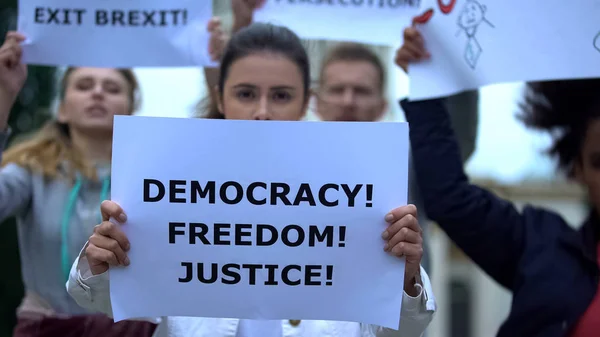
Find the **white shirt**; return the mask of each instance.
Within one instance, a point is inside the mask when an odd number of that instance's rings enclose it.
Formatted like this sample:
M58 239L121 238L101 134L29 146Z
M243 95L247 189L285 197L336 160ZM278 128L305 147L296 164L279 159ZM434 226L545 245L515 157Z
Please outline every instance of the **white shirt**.
M267 337L279 337L283 336L282 325L281 321L275 320L260 320L262 321L255 320L241 319L239 322L236 337L252 337L256 336Z
M405 293L403 295L399 331L373 325L348 322L313 320L303 320L297 325L291 324L290 320L274 321L261 321L220 318L173 317L147 318L143 320L154 322L159 324L152 337L332 337L420 337L432 319L436 308L435 300L428 275L425 270L421 267L421 283L416 286L421 290L418 296L412 297ZM100 312L112 317L108 272L98 275L92 275L83 249L81 253L73 263L66 286L68 292L81 307Z

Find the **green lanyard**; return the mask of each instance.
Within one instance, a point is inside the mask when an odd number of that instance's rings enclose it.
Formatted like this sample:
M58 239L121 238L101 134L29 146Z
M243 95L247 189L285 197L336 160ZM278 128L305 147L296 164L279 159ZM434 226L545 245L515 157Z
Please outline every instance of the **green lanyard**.
M69 254L68 236L70 224L70 222L77 199L81 188L82 182L81 178L78 176L72 189L71 190L68 201L63 214L61 226L61 258L63 274L65 278L65 282L68 280L72 263ZM106 177L103 182L100 199L100 202L107 199L110 186L110 177ZM98 224L102 220L101 215L98 220Z

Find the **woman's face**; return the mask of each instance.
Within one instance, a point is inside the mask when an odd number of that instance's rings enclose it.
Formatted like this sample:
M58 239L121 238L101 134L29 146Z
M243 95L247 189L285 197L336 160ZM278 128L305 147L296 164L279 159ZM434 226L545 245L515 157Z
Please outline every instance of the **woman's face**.
M130 94L131 87L126 78L117 69L101 68L77 68L70 73L66 82L65 95L61 103L58 118L60 122L68 124L71 129L88 133L107 132L112 132L114 115L126 115L131 113L132 105Z
M281 120L292 121L302 119L307 111L307 102L302 73L296 64L284 56L270 53L252 54L241 58L232 63L225 81L222 96L219 100L219 109L226 119L251 120Z
M575 175L576 179L586 187L588 191L590 199L596 210L600 211L600 119L595 119L589 126L583 144L581 155L581 160L576 164Z

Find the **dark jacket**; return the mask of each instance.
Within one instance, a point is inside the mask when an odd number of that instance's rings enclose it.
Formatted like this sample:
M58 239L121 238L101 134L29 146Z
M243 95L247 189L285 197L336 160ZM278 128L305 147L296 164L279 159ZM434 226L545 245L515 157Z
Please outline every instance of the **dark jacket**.
M410 127L412 156L421 197L428 217L439 225L456 245L490 276L513 293L513 300L510 313L498 332L497 337L550 337L567 336L589 305L598 289L599 270L596 255L596 247L598 240L598 217L592 214L579 231L570 227L562 217L555 212L530 206L519 212L512 203L499 198L490 192L471 184L464 172L458 147L443 100L436 99L416 102L400 101Z

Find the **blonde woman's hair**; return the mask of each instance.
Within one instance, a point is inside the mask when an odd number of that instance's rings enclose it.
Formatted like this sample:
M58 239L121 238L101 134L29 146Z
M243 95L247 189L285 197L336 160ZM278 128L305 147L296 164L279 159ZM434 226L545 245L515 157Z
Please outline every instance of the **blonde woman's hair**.
M96 170L76 148L72 146L68 125L53 119L47 123L29 139L11 147L2 153L2 167L10 163L14 163L31 171L49 178L56 178L60 173L59 167L67 161L69 170L67 175L73 178L76 170L88 179L96 180ZM138 94L139 88L137 78L131 69L117 69L125 77L129 85L129 97L131 104L131 114L138 105ZM77 67L69 67L65 72L60 83L60 90L59 95L60 101L64 100L69 78Z

